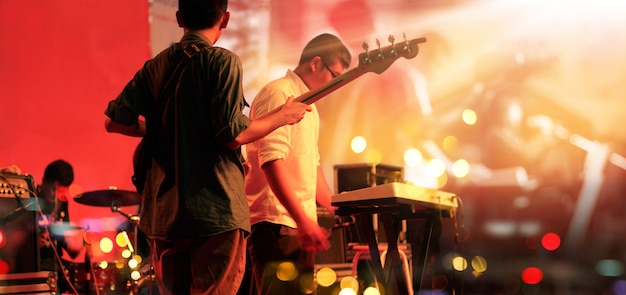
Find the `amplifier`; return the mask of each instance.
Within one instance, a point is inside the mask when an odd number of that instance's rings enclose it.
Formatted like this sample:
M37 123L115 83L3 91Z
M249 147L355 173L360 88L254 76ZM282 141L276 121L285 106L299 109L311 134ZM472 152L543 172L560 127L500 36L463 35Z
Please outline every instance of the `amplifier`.
M27 174L25 175L6 174L2 173L4 174L0 174L0 198L15 198L18 196L23 199L35 198L35 187L34 180L32 176Z
M38 230L36 220L37 214L36 210L37 206L35 195L35 187L33 178L29 175L0 174L0 267L4 270L6 274L21 273L34 273L39 271L39 257ZM18 197L24 207L18 206Z
M345 191L350 191L374 186L380 184L391 182L399 182L403 181L403 168L397 166L382 164L343 164L334 166L336 190L337 195L338 194Z

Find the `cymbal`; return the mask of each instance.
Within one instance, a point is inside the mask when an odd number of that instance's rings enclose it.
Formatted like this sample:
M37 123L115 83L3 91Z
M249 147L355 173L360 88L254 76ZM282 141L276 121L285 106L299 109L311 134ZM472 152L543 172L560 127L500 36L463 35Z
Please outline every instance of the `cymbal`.
M106 190L100 190L82 193L74 197L75 201L82 204L94 206L108 207L113 206L129 206L136 205L140 204L141 200L140 195L136 192L124 190L110 189Z

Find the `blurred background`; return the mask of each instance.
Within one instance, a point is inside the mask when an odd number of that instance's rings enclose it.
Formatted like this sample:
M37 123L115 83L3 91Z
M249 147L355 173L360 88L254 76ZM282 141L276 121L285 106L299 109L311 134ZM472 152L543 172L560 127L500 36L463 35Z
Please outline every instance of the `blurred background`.
M331 32L342 38L354 54L352 68L357 67L366 41L369 50L390 45L390 34L396 44L425 36L427 42L419 45L419 55L410 59L399 58L383 74L368 73L317 102L321 118L320 143L321 163L331 186L336 189L336 165L367 163L401 166L405 182L457 194L463 202L455 218L443 220L438 245L422 289L438 294L626 294L626 233L624 212L626 208L626 136L621 121L626 115L626 20L623 16L626 6L619 1L407 0L230 0L231 22L217 45L231 49L242 57L246 98L250 103L261 86L296 66L302 46L318 33ZM76 194L113 187L131 190L132 156L138 140L104 132L104 110L143 63L183 35L175 23L176 0L38 1L0 0L0 149L0 166L16 165L40 182L46 164L61 157L73 164L77 178L72 189ZM112 210L74 203L79 220L119 218ZM455 258L466 261L455 266Z

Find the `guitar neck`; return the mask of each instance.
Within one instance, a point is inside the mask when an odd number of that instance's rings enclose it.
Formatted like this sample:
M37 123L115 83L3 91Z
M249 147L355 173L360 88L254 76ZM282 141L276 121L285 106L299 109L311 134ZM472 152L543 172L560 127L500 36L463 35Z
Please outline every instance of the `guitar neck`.
M359 68L355 68L350 70L335 78L323 86L305 93L296 98L295 101L305 103L310 105L315 102L345 85L354 80L362 75L367 72L359 70Z
M394 43L394 38L390 35L389 40L392 44L384 48L380 48L380 42L377 41L378 49L367 51L367 46L363 45L366 52L359 54L359 65L337 77L321 87L309 91L294 99L295 101L307 104L312 104L322 98L366 73L369 72L380 74L386 70L394 61L401 57L408 59L415 57L418 53L418 44L426 42L426 38L421 38L410 40L404 38L404 42ZM275 113L280 109L280 107L268 112Z

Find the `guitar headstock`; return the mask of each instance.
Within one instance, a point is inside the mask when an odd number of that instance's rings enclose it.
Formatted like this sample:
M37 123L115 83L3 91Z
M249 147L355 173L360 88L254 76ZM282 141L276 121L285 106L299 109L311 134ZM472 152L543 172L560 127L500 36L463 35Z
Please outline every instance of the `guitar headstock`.
M426 42L426 38L420 38L409 40L406 39L406 35L403 34L404 40L398 43L394 43L395 39L391 34L388 39L391 45L381 48L378 38L376 41L378 48L369 51L369 46L364 41L363 46L365 52L359 55L359 63L358 68L363 71L374 72L379 74L385 71L394 62L401 57L408 59L410 59L418 55L419 49L418 44Z

